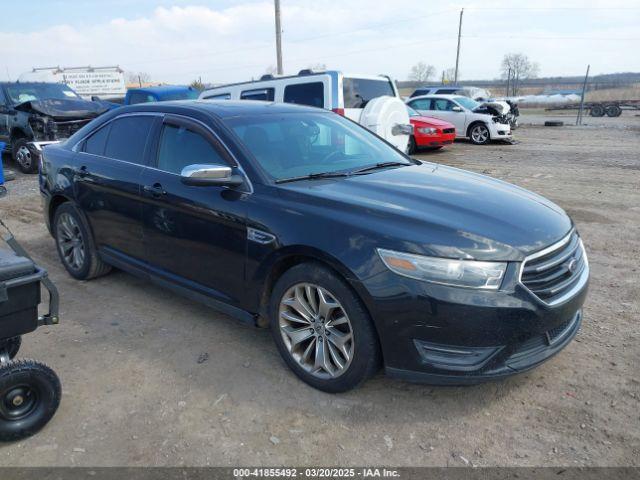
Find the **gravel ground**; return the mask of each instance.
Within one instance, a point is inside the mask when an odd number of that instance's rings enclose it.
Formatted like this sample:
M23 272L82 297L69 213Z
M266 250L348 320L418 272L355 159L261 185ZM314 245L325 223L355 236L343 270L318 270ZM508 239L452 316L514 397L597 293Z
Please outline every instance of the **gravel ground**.
M75 465L90 466L135 465L355 465L378 464L405 466L440 465L561 465L640 466L640 354L638 321L640 306L640 119L626 112L621 118L587 119L588 127L542 128L543 112L524 113L516 144L476 147L464 142L422 158L498 177L543 194L570 212L584 238L592 269L592 280L582 331L563 352L536 370L501 382L462 388L414 385L391 380L381 374L356 390L339 396L315 391L296 379L282 363L267 332L245 327L225 316L120 272L87 283L72 280L62 269L43 223L36 177L20 175L7 185L10 195L0 200L0 215L40 263L47 268L62 293L62 324L26 335L21 355L47 361L59 374L63 383L63 400L57 415L42 432L30 439L0 447L0 465L25 466Z

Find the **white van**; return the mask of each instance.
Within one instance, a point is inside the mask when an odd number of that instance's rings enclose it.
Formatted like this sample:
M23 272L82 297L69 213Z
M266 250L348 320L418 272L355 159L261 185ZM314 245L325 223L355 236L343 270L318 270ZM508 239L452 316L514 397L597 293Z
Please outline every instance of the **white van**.
M383 75L376 76L348 74L338 71L323 71L301 70L298 75L277 77L270 75L263 75L260 80L230 84L204 90L198 99L211 100L258 100L300 104L327 109L344 116L363 125L387 140L401 150L406 150L409 137L412 133L409 118L395 84L390 77ZM373 102L381 97L385 98Z

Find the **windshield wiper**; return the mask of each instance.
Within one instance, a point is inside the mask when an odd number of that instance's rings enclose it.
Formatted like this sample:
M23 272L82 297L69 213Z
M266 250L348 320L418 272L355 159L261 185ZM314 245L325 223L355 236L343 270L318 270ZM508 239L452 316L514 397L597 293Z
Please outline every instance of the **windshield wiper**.
M355 170L351 171L350 174L357 174L371 171L379 169L384 168L395 166L408 166L412 164L408 163L395 161L389 161L387 162L382 162Z
M331 178L344 177L349 175L349 173L341 172L322 172L318 173L313 173L306 175L288 178L279 179L274 182L278 184L305 180L311 180L318 179Z

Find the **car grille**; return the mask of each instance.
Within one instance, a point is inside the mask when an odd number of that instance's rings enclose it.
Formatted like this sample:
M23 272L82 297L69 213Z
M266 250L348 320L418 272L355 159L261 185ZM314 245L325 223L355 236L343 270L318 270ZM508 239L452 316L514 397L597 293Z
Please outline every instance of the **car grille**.
M525 259L521 273L521 283L545 303L552 304L558 303L571 296L576 288L583 283L580 279L585 279L588 274L588 263L585 251L579 236L573 230L569 235L559 242Z
M448 134L455 133L455 128L446 128L442 130L444 132L442 133Z

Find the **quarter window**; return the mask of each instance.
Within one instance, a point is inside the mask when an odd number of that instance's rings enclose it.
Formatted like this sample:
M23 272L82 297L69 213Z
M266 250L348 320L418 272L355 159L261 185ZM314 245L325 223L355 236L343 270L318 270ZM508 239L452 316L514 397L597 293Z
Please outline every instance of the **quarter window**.
M105 149L104 156L141 165L145 163L144 155L147 140L154 118L149 116L129 116L120 118L112 122Z
M203 99L208 100L230 100L231 98L231 94L229 93L223 93L221 94L215 94L203 97Z
M83 151L90 154L102 156L104 155L105 148L111 125L108 124L97 131L87 138L84 145Z
M364 108L369 101L380 96L396 96L389 79L371 79L343 78L344 108Z
M324 86L322 82L315 82L311 83L304 83L287 85L284 90L284 102L312 106L322 108L324 107Z
M168 125L163 126L160 143L157 168L170 173L180 174L183 168L189 165L197 164L218 165L226 166L227 164L212 144L201 135L182 126Z
M274 94L275 88L265 88L263 89L258 89L243 91L240 96L240 99L246 100L250 100L273 101L274 99Z

